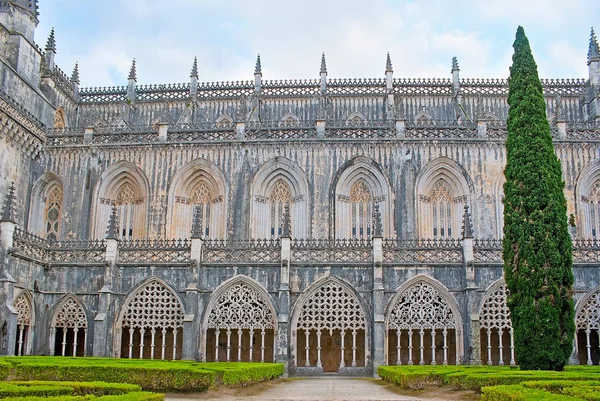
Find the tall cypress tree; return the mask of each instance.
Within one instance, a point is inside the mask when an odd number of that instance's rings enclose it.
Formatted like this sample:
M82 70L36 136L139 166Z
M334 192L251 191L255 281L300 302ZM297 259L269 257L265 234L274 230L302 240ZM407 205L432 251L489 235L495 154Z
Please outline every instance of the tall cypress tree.
M568 231L566 202L560 162L554 152L549 124L546 117L545 103L535 61L523 29L519 25L513 46L514 52L510 69L508 103L510 108L507 121L508 135L506 143L507 163L505 170L506 182L504 186L504 229L503 254L505 276L509 294L507 302L511 312L517 361L522 369L562 370L567 363L573 347L574 323L574 312L572 296L573 275L572 270L572 244Z

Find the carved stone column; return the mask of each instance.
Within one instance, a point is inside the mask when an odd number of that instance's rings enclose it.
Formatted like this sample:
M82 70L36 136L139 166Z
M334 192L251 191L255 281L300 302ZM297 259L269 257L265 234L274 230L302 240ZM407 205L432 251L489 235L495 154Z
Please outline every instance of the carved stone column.
M372 292L373 314L373 328L372 332L373 356L373 377L379 377L377 371L378 367L385 364L385 354L384 350L385 342L384 311L385 306L384 301L383 272L383 253L382 246L383 238L379 236L372 239L373 253L373 288ZM381 233L376 233L376 235Z
M284 217L283 237L281 237L281 264L279 294L277 342L276 361L284 364L285 368L285 377L289 372L289 339L290 329L289 325L290 307L290 288L289 284L290 276L291 246L289 209L285 206Z

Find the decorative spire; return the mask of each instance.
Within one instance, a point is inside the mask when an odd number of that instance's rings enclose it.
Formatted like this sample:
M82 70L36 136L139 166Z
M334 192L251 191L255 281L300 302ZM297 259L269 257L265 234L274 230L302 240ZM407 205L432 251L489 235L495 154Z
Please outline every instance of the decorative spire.
M592 61L600 60L600 50L595 32L594 31L593 27L592 26L591 30L589 46L588 53L588 64Z
M201 217L201 206L199 205L195 205L197 206L194 206L193 218L191 234L191 238L201 238L202 236L202 229L200 215Z
M119 225L116 206L113 205L112 208L111 215L110 215L108 224L107 231L106 239L113 239L117 240L118 238Z
M75 63L77 64L75 64L71 78L71 82L79 85L80 83L80 79L78 66L78 62Z
M255 74L261 74L262 76L262 69L261 65L260 54L258 54L257 57L255 68Z
M198 78L198 72L197 57L195 57L194 60L192 68L190 77L193 78Z
M15 194L15 189L14 182L11 182L7 195L6 195L3 209L2 214L0 221L7 222L11 222L16 224L16 220L15 213L16 215Z
M325 58L325 54L323 51L321 59L320 74L327 74L326 62Z
M281 237L291 237L291 220L289 208L289 204L286 203L284 207L283 216L282 215L283 222L282 229L282 233Z
M468 204L465 203L464 208L463 220L462 233L462 238L473 238L473 231L470 212L469 213L469 208Z
M390 54L388 51L387 55L386 66L386 71L384 72L393 72L392 64L391 61Z
M55 37L54 28L52 28L49 36L47 42L45 49L47 51L52 51L56 52L56 44Z
M376 237L382 237L383 235L383 230L382 225L381 214L379 208L379 204L375 202L374 206L373 219L373 236Z
M134 57L132 64L129 74L128 79L129 80L137 81L136 62Z
M455 55L452 59L452 71L459 70L459 66L458 63L457 58Z

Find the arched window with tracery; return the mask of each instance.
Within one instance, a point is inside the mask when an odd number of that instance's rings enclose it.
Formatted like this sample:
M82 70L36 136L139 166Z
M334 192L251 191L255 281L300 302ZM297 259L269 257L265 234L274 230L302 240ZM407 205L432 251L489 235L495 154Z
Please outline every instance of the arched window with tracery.
M480 321L481 354L484 361L489 365L504 365L506 360L509 360L511 366L515 366L514 341L512 323L510 317L510 311L507 305L507 289L505 283L492 289L485 299L479 315Z
M54 331L54 355L67 356L86 356L87 330L87 318L84 310L81 304L75 298L71 296L61 302L56 311L53 321L52 327Z
M211 204L213 200L209 186L202 180L196 187L193 192L192 204L198 208L192 210L197 210L198 215L196 216L199 220L199 227L201 227L204 236L209 237L210 233L210 222Z
M227 290L220 294L212 306L208 316L206 336L207 341L206 348L207 361L250 361L273 362L275 349L275 314L268 300L257 290L244 282L238 282L230 286Z
M278 238L282 233L284 221L284 213L286 206L289 208L292 201L292 195L289 186L282 180L278 180L274 186L270 198L270 238Z
M350 192L350 201L352 225L352 238L369 239L371 235L372 221L373 223L372 207L373 201L370 189L362 179L355 182L352 186Z
M600 289L586 295L580 302L577 308L576 315L576 346L578 359L580 364L595 365L600 364Z
M455 314L445 296L431 284L420 280L402 292L396 300L389 314L387 323L388 345L388 365L400 365L405 364L412 365L416 362L421 365L428 364L434 365L441 361L444 365L457 363L457 323Z
M170 289L158 280L151 280L136 290L126 301L123 307L121 323L121 357L125 358L154 359L180 359L183 340L183 310L179 300Z
M589 196L584 200L588 217L586 222L588 227L588 238L600 238L600 181L596 181L592 187Z
M432 218L433 222L432 233L434 239L451 238L453 233L453 200L450 192L444 180L439 179L434 186L431 197Z
M120 237L124 240L130 240L134 238L135 226L136 223L135 218L135 213L136 205L140 202L139 197L131 184L126 183L119 189L115 201L115 205L117 209L117 214L119 225Z
M301 306L297 320L297 366L315 366L321 368L326 372L337 372L341 368L349 367L366 366L366 321L362 307L358 299L340 284L334 281L329 281L307 294L305 302Z
M45 211L44 215L45 219L44 229L44 236L47 240L56 241L59 237L59 233L61 213L63 197L63 191L58 185L54 184L47 192L45 203Z
M17 335L15 343L15 355L20 356L29 354L31 331L33 319L33 309L31 303L23 291L14 301L14 306L17 311Z

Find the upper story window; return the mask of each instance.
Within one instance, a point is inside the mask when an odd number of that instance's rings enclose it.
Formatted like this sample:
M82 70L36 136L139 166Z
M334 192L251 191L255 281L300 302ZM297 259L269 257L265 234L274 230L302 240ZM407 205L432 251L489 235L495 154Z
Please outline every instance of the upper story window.
M272 190L270 199L271 203L270 207L271 227L270 234L272 238L276 238L280 236L283 230L284 212L286 205L288 209L292 201L292 195L289 186L282 180L277 181Z
M201 181L194 190L193 193L192 203L196 206L198 206L198 214L195 218L199 219L199 224L202 229L203 234L207 237L210 235L211 204L214 198L211 195L211 191L209 187L205 181Z
M135 222L135 208L138 198L132 186L128 182L120 188L115 201L115 204L117 208L117 213L120 229L121 238L127 240L133 239Z
M443 180L439 180L435 185L432 192L431 201L433 224L433 239L451 238L453 233L453 200L450 192Z
M48 191L45 204L45 230L44 234L46 239L56 241L59 237L60 220L63 196L63 193L61 189L58 185L53 185Z
M364 180L359 180L353 184L350 191L350 198L352 226L352 238L363 238L367 239L371 236L372 220L372 206L373 200L371 192Z

